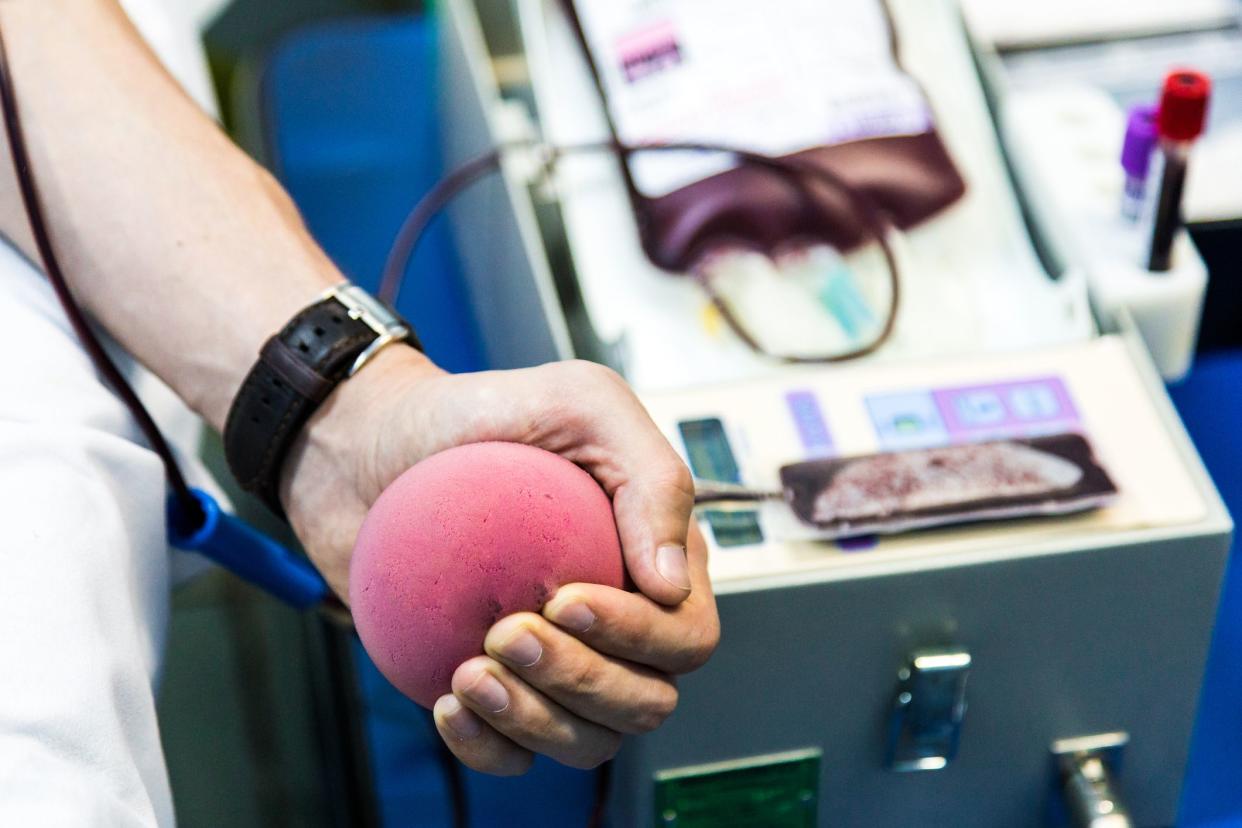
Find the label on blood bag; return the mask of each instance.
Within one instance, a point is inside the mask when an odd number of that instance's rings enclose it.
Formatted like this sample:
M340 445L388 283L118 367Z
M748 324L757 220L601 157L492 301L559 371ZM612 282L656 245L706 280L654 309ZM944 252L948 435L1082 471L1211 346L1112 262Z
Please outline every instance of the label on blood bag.
M636 30L616 40L616 52L620 67L626 81L632 84L682 63L682 50L672 20L663 20L652 26Z
M631 0L573 0L606 95L608 105L620 139L627 144L679 141L721 144L777 155L861 139L923 133L932 127L930 110L920 88L899 66L893 53L892 34L880 0ZM735 166L735 161L718 155L666 152L637 154L631 167L637 188L646 196L658 197Z

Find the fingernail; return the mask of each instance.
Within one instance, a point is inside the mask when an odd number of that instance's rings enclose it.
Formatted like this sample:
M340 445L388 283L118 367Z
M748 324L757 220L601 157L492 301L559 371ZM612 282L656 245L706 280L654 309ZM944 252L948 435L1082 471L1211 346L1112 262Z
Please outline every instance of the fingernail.
M484 672L464 693L483 708L493 713L502 713L509 707L509 695L503 685L494 677L490 673Z
M688 567L685 549L680 546L663 546L658 549L656 555L656 570L668 582L679 589L690 591L691 586L688 571Z
M482 724L470 711L466 710L454 696L448 695L440 704L442 718L448 728L459 738L463 740L474 739L482 733Z
M580 633L584 633L590 630L595 624L596 616L586 604L578 602L573 602L554 610L551 620L555 623L567 629Z
M539 641L532 633L523 629L499 647L499 652L502 657L512 663L522 667L533 667L541 658L544 651Z

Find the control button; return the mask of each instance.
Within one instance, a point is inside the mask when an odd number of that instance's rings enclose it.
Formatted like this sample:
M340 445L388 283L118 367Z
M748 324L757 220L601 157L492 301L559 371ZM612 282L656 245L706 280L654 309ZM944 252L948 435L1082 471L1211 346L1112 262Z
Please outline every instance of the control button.
M944 445L949 442L949 435L940 412L930 392L916 392L870 397L866 402L883 448L887 450L900 450Z
M1006 418L1006 413L1003 405L998 395L991 391L975 391L962 394L955 399L955 407L958 415L962 422L969 426L984 426L993 425L1003 422Z
M927 425L925 421L917 415L908 413L896 416L892 422L892 426L895 431L902 434L913 434L925 429Z
M793 391L786 394L786 401L795 424L807 458L826 458L835 455L834 445L816 393L808 391Z
M1043 383L1036 385L1020 386L1010 390L1008 402L1013 413L1018 419L1026 421L1049 420L1058 418L1061 414L1061 405L1052 389Z

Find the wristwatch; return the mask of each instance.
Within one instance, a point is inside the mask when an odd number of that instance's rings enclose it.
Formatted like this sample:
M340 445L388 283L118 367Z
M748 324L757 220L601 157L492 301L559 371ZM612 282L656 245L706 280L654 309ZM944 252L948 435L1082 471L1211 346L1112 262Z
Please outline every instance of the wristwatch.
M268 340L232 403L223 435L227 463L242 487L261 498L277 515L285 516L278 496L282 465L298 433L317 408L341 382L353 376L387 346L402 343L423 350L409 325L392 309L357 286L345 284L326 290L317 301L297 314L279 333Z

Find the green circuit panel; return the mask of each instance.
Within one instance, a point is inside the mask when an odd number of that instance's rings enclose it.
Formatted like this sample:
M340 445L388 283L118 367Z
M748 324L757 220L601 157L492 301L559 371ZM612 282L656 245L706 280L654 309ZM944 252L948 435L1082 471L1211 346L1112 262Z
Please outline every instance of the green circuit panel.
M821 755L820 750L805 750L662 772L656 775L656 809L654 825L658 828L814 828L817 824L819 782Z

